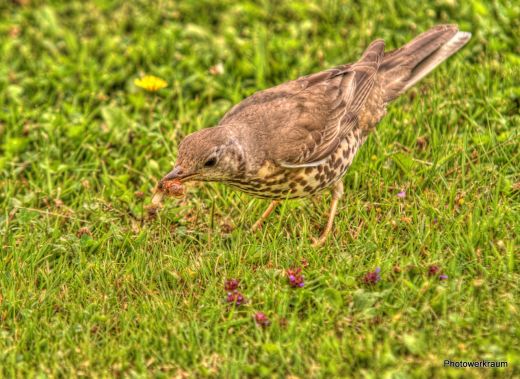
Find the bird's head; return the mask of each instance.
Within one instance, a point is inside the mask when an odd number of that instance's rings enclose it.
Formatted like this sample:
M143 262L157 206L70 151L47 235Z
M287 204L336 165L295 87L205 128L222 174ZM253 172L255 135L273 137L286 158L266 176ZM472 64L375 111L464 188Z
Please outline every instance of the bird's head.
M179 146L177 160L172 170L161 180L160 184L172 180L179 180L182 182L191 181L217 181L224 182L230 179L243 175L245 168L245 159L243 150L237 142L230 130L224 127L213 127L198 131L189 135L182 140Z

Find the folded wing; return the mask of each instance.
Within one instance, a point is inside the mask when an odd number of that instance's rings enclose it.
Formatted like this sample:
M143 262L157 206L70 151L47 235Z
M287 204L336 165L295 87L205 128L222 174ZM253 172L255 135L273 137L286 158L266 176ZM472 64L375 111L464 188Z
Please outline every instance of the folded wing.
M344 136L356 126L359 113L372 89L376 75L384 54L384 41L376 40L368 47L359 61L354 64L343 65L329 70L303 77L267 90L256 93L235 106L222 118L220 125L234 124L249 130L260 139L277 139L277 144L263 144L270 147L266 154L266 158L272 160L285 167L304 167L318 165L334 151Z

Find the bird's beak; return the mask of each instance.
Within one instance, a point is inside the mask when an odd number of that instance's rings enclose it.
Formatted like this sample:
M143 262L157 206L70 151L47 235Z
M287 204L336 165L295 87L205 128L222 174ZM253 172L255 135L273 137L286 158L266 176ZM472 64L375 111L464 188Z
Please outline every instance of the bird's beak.
M175 166L171 172L170 172L166 175L159 181L158 186L158 187L160 191L163 187L164 183L169 181L176 180L181 180L179 181L183 182L187 181L190 178L196 175L196 174L191 173L187 172L180 166Z
M174 169L161 179L161 182L168 181L176 179L182 179L183 175L183 171L181 167L179 166L175 166Z

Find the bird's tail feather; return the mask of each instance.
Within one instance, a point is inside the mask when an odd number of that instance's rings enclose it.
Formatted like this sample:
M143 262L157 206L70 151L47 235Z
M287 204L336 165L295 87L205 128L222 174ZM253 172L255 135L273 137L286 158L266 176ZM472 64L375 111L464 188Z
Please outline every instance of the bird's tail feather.
M380 66L379 71L383 81L384 95L385 102L390 102L415 84L441 63L456 52L466 44L471 37L471 33L459 31L456 25L439 25L420 35L404 46L399 49L386 53Z

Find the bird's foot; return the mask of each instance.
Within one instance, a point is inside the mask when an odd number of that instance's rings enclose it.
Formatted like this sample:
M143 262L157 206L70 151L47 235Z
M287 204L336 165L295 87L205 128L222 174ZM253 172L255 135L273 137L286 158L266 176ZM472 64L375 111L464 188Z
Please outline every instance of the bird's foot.
M255 232L261 229L264 221L266 220L268 216L272 213L279 203L279 201L275 200L270 203L270 204L267 209L266 209L262 215L255 223L251 228L251 232Z
M319 247L323 245L326 241L332 229L334 218L336 214L338 202L341 197L343 193L343 184L341 180L340 180L335 183L333 189L331 207L327 224L325 228L321 234L319 238L312 238L312 247Z
M313 237L311 239L312 243L311 246L314 247L320 247L324 245L327 239L328 235L329 234L325 235L323 234L318 237L319 238Z
M263 223L264 220L261 217L260 219L256 221L250 229L251 232L256 232L262 229Z

